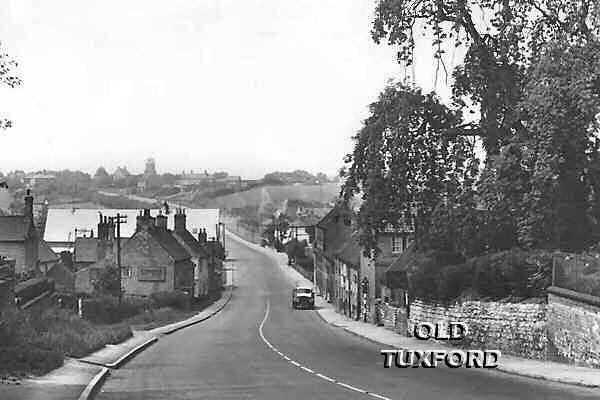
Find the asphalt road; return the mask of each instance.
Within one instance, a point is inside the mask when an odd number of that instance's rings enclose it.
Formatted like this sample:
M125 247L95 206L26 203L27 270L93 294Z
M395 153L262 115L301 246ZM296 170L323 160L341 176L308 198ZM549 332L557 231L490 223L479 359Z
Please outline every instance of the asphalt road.
M231 303L221 312L209 320L160 339L158 343L139 355L111 376L98 395L97 399L302 399L474 399L600 399L600 390L575 387L508 375L500 372L441 368L384 369L379 345L323 322L316 311L291 310L290 303L291 284L268 256L229 240L229 254L236 269L235 286ZM332 382L326 378L334 379L341 383Z

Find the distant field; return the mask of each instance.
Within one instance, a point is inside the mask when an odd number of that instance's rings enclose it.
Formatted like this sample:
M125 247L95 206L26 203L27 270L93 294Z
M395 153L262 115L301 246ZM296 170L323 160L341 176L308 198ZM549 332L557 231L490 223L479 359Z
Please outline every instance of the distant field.
M339 195L340 189L340 184L336 183L327 183L329 184L307 186L301 185L275 186L267 186L256 188L246 191L227 195L208 200L211 207L220 208L242 208L248 206L263 206L266 204L280 204L289 199L297 199L307 201L315 201L325 203L333 201L335 197Z

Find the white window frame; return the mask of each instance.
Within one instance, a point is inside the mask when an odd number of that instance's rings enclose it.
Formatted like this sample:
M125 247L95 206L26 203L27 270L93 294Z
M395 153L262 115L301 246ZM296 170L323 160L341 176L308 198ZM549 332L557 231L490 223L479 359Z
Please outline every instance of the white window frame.
M130 267L121 267L121 277L124 278L131 278L132 274L132 268Z
M404 251L403 247L403 243L402 236L392 236L391 241L391 250L392 254L399 254L403 252Z

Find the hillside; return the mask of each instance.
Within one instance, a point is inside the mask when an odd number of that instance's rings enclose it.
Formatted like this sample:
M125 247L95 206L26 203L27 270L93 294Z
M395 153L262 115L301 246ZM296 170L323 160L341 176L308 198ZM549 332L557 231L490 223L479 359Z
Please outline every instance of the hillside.
M340 183L329 183L321 185L313 185L309 186L301 185L271 186L266 186L222 196L212 199L203 199L202 203L212 208L230 209L234 208L255 207L263 208L268 205L274 205L279 206L289 199L296 199L306 201L312 201L322 203L330 203L340 193Z

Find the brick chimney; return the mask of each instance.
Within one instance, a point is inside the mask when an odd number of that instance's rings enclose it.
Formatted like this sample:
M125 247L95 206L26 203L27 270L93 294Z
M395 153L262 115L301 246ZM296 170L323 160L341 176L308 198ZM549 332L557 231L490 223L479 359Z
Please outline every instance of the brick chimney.
M174 229L177 231L182 231L186 229L186 215L184 210L180 208L179 208L176 213L174 217Z
M110 217L106 223L107 239L109 242L113 242L115 239L115 225L114 218Z
M167 229L167 223L168 219L167 216L162 214L162 210L161 210L156 218L156 227L160 228L161 229Z
M207 240L206 236L206 232L205 229L200 229L198 235L198 240L201 244L205 244Z
M140 230L147 229L150 227L154 226L155 224L154 218L150 215L150 209L143 209L143 211L141 210L139 215L136 218L136 230Z
M31 221L33 221L33 204L34 198L31 194L31 193L30 189L27 189L25 198L24 199L25 206L24 207L24 216L30 218Z
M106 240L105 235L106 237L106 230L105 232L106 227L105 220L106 216L103 220L103 216L101 212L99 212L99 222L97 226L97 231L98 239L101 241Z

